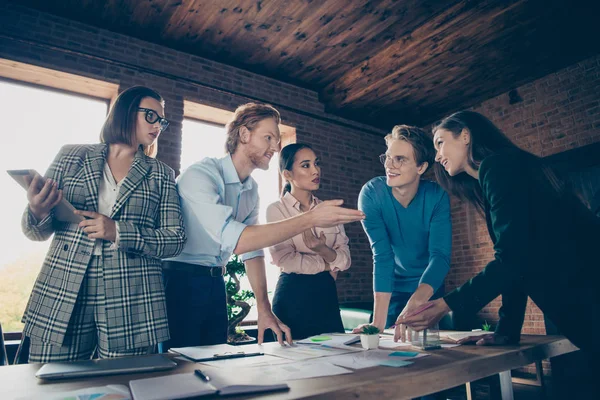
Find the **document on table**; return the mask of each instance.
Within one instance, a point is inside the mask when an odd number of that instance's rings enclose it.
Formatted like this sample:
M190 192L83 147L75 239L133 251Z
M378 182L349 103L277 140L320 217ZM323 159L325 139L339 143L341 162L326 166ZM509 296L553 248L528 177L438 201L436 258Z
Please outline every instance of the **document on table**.
M310 337L299 341L296 343L300 344L323 345L331 347L336 347L340 346L343 347L352 344L360 342L360 336L355 334L330 333Z
M382 350L366 350L361 352L329 357L323 360L325 361L342 367L356 369L360 369L378 366L378 365L382 365L393 360L400 361L410 361L430 355L426 353L420 353L414 357L391 356L394 352Z
M454 342L456 342L462 339L469 337L475 337L493 334L493 332L480 330L474 331L440 331L440 339L448 339Z
M227 359L212 361L204 361L200 362L201 364L224 369L233 368L243 367L255 365L268 365L279 364L288 362L292 362L292 360L285 359L266 354L260 357L246 357Z
M259 351L269 355L296 361L301 361L321 357L344 354L350 352L361 351L360 347L354 348L346 346L344 349L320 346L306 345L288 345L282 346L277 342L269 342L262 345L251 345L239 346L242 351L249 352Z
M461 344L455 343L442 343L440 344L441 348L452 348L456 347L461 346Z
M219 344L221 345L199 346L191 347L173 348L169 349L169 352L179 354L197 362L205 361L222 360L236 358L240 358L256 356L263 356L263 352L248 352L240 346L234 346L226 344Z
M87 400L91 399L98 400L130 400L132 397L128 387L124 385L106 385L108 386L94 387L70 391L51 393L47 393L44 395L44 399L51 400ZM33 399L32 397L24 397L20 400Z
M278 381L286 381L300 379L304 379L321 377L352 373L353 371L332 364L324 359L317 359L319 360L302 361L278 365L266 366L256 366L250 367L253 373L259 374L262 376L267 376ZM238 371L241 375L246 368L241 368Z
M409 342L400 342L402 341L395 342L393 341L393 337L386 336L382 336L379 343L379 347L385 349L394 349L402 347L410 347L413 345Z

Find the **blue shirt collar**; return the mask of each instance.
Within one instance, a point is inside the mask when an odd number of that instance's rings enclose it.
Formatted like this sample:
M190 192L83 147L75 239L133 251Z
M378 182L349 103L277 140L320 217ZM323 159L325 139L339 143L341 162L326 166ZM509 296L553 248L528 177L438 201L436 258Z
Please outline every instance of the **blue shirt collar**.
M243 184L240 180L239 176L231 158L231 154L228 154L220 160L222 167L224 183L227 184L242 184L244 190L249 190L253 188L254 184L253 178L250 175Z

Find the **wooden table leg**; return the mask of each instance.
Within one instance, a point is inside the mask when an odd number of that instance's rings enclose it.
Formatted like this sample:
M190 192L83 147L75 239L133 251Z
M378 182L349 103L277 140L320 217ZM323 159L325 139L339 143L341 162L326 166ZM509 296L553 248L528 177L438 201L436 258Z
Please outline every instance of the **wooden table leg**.
M501 400L514 400L513 385L512 386L511 371L510 370L499 373L500 384Z
M542 360L539 360L535 362L536 368L536 379L540 386L541 397L542 399L546 399L547 397L544 379Z
M471 384L472 383L468 382L465 384L466 392L466 399L469 400L474 400L474 398L472 392Z
M513 389L511 376L511 372L510 370L485 378L489 385L489 395L491 400L514 400Z

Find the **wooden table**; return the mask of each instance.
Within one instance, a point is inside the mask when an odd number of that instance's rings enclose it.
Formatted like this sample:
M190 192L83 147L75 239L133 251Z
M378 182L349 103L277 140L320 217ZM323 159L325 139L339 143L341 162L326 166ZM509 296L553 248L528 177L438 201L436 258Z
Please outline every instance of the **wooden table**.
M361 398L366 399L409 399L433 393L497 374L501 374L502 399L512 399L512 387L510 379L510 370L530 364L536 361L568 353L578 349L572 343L562 336L541 336L523 335L520 346L484 347L469 345L446 349L429 351L431 356L418 359L413 365L404 368L378 367L358 370L351 374L292 381L288 382L291 391L260 396L266 399L289 399L304 398L337 399ZM44 382L35 378L34 374L42 364L28 364L30 365L0 366L0 399L4 400L27 397L38 398L41 394L45 394L111 384L127 384L129 380L166 374L164 373L124 375L52 382ZM192 372L196 364L189 362L179 362L178 368L166 373ZM209 366L202 369L210 370Z

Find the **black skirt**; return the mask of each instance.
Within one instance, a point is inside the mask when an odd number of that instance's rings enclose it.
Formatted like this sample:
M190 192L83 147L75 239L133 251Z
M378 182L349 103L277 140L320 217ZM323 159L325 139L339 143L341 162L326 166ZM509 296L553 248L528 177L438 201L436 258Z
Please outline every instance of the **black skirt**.
M278 318L290 328L294 340L301 339L323 333L344 332L337 295L335 281L328 271L313 275L301 274L290 274L282 273L279 278L273 301L273 311Z

